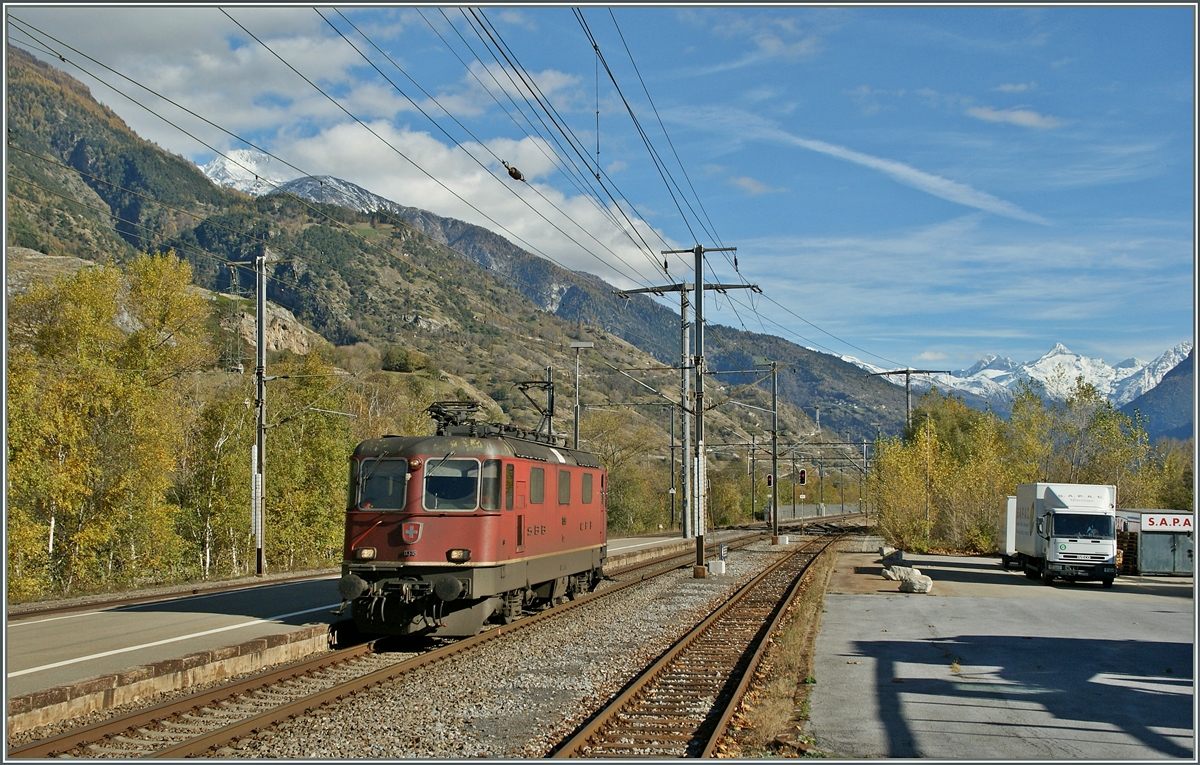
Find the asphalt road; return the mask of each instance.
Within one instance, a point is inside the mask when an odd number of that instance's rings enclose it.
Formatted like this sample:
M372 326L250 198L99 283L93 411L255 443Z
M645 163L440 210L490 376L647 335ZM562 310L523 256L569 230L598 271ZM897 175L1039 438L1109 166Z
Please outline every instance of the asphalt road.
M907 561L935 580L931 594L899 594L898 583L881 578L877 554L841 554L830 584L817 643L809 720L804 729L820 749L839 757L1027 760L1195 758L1193 665L1196 622L1192 578L1121 577L1109 591L1094 583L1044 585L1000 568L997 558L907 556Z

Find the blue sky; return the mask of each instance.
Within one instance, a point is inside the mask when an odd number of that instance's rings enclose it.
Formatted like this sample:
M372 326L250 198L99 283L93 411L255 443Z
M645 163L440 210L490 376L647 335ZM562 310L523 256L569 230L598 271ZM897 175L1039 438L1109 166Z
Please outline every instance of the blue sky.
M636 211L637 237L617 228L610 199L590 197L554 167L570 154L518 127L499 85L505 77L459 9L319 9L439 124L441 130L372 68L312 7L272 8L63 8L8 5L8 13L193 110L312 174L339 176L401 203L487 225L568 267L597 273L623 288L693 279L681 259L662 275L652 263L660 249L736 245L740 273L714 253L709 280L756 282L766 294L733 293L709 303L708 318L889 367L965 368L988 352L1030 361L1059 343L1113 364L1132 355L1147 361L1194 334L1195 14L1194 7L618 7L582 6L582 14L629 105L683 193L673 200L603 67L570 7L483 8L482 15L595 163L599 106L599 161L608 191ZM57 57L52 62L85 82L139 134L202 165L215 153ZM223 152L244 145L124 83L125 90ZM10 24L8 40L46 57ZM342 110L280 61L280 57L340 102ZM520 168L528 183L509 180L500 159ZM100 75L100 68L73 52L67 58Z

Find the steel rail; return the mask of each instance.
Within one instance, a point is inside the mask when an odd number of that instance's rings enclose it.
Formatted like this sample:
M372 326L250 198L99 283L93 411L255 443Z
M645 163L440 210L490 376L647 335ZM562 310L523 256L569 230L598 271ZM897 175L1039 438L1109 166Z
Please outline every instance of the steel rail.
M612 594L678 568L677 560L692 561L695 552L658 558L614 571L610 576L625 576L646 568L661 567L636 578L575 599L570 602L466 638L321 691L145 756L152 757L181 757L205 752L272 724L392 679L422 666L446 659L488 641L559 615L569 609ZM374 641L276 668L246 679L175 699L10 749L6 756L14 758L46 758L64 754L159 721L166 720L224 701L246 695L371 653L376 646ZM752 533L723 542L713 542L709 547L715 549L721 544L743 547L763 538L764 533Z
M771 641L765 637L758 644L740 680L722 714L718 720L700 755L701 758L712 758L717 744L724 735L733 716L750 685ZM789 608L799 592L805 575L819 556L845 537L846 532L828 540L799 573L779 607L775 612L763 633L764 636L771 636L778 630L787 614Z
M371 642L338 650L314 659L307 659L265 672L243 680L227 684L135 711L7 750L7 757L32 758L46 758L88 745L152 722L185 713L235 696L248 694L260 689L368 654L375 648Z
M593 741L600 734L604 734L622 718L636 718L635 706L650 697L652 686L664 679L678 660L714 633L713 627L734 609L740 606L773 574L822 541L821 551L828 548L832 540L814 539L781 558L744 586L666 652L570 737L562 742L550 756L560 758L589 756L590 747L602 752L601 756L661 756L664 749L676 750L669 756L677 756L680 748L695 757L695 738L712 717L713 708L703 713L691 732L681 730L680 717L674 717L666 724L655 727L653 712L636 719L650 742L670 742L664 747L648 742L642 746L626 743L616 745L619 755ZM796 591L796 586L820 550L792 578L784 599L776 596L776 603L766 618L760 618L746 646L738 650L733 661L708 660L701 672L691 672L676 683L685 683L702 676L709 686L719 686L711 703L720 704L722 695L727 696L725 709L738 704L747 684L740 682L733 694L723 694L728 681L745 661L748 651L753 648L748 664L742 671L743 682L751 676L761 656L761 648ZM704 740L702 750L710 753L714 741L723 731L729 715L723 713L716 729ZM639 733L627 731L612 734L615 738L632 739ZM630 749L649 749L655 752L635 753ZM687 723L695 721L695 710L690 710L693 716ZM771 626L764 630L762 625L768 621Z
M547 619L556 618L566 611L600 598L606 597L678 568L672 565L642 576L578 598L567 603L495 628L416 657L411 658L282 706L258 714L206 734L156 752L147 756L157 758L177 758L201 755L236 739L268 728L284 720L302 715L327 704L370 689L422 667L440 662L504 635L527 628ZM646 566L638 565L622 571L628 573ZM739 540L748 545L753 534ZM663 559L652 562L662 564ZM691 559L691 553L683 557Z

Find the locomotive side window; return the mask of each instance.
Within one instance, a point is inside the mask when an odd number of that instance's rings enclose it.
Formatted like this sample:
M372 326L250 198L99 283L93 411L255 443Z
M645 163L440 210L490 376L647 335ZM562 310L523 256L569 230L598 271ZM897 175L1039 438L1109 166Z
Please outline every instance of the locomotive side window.
M511 510L514 508L514 465L508 463L505 467L505 510Z
M571 486L571 473L566 470L560 470L558 474L558 504L563 505L570 504Z
M585 504L592 504L593 488L593 474L589 472L582 475L582 502Z
M481 486L481 507L486 510L500 510L501 483L500 460L490 459L483 462Z
M545 472L544 468L530 468L530 486L530 502L533 504L540 504L544 502L544 494Z
M364 508L398 510L405 507L408 464L406 459L393 459L367 458L359 464L360 477L358 481L358 505Z
M443 459L427 472L425 479L424 506L426 510L472 511L478 507L478 496L480 464L476 459Z

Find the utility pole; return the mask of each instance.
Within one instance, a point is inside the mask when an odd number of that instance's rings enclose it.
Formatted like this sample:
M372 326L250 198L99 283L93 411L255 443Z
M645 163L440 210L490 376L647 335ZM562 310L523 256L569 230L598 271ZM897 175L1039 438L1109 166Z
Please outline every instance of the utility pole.
M916 374L953 374L948 370L922 370L908 368L904 369L874 373L870 373L866 376L878 376L902 374L905 375L906 403L906 428L911 427L911 375Z
M574 438L573 445L574 449L579 450L580 405L579 389L580 373L580 355L581 349L594 347L594 342L571 342L570 347L576 349L575 390L574 419Z
M680 296L681 323L680 406L682 413L681 455L683 500L681 512L684 538L697 538L697 566L703 566L703 505L696 500L700 493L703 473L698 469L704 458L697 450L693 451L692 429L693 413L697 422L697 442L702 442L702 387L703 371L699 362L702 357L702 302L703 292L710 290L751 289L759 292L758 285L713 283L705 283L702 278L702 269L697 269L695 283L686 282L631 290L615 290L614 294L624 297L634 294L650 293L661 297L668 292L678 292ZM704 251L713 251L698 246L692 250L664 251L663 254L693 254L700 265ZM689 292L697 291L696 319L694 325L689 322ZM697 382L697 400L693 407L689 372L694 369ZM696 333L697 356L691 356L689 329ZM702 285L702 290L696 290L696 284ZM736 248L719 248L723 250L736 250Z
M791 477L792 499L792 515L793 521L796 517L797 512L796 505L796 481L797 477L796 466L796 453L794 448L791 453Z
M257 418L256 441L253 458L252 499L252 524L256 547L256 576L263 576L265 572L264 539L265 491L265 449L266 421L265 382L266 346L265 339L266 307L266 265L267 249L263 247L262 252L255 259L257 301L256 332L257 351L256 372L256 400Z
M671 468L670 472L671 476L671 483L669 491L671 502L671 526L673 529L676 521L676 494L675 451L676 447L675 428L675 413L673 407L665 407L668 411L670 418L670 426L671 446L670 450Z
M778 544L780 535L778 492L779 475L778 468L778 410L777 361L771 361L772 371L772 472L771 503L773 527L772 526L773 543Z
M695 388L696 490L694 496L696 527L696 563L693 576L700 578L707 576L705 565L704 537L707 488L707 480L704 425L704 380L705 368L704 345L704 291L710 287L704 281L704 253L714 251L736 251L735 247L707 248L697 244L693 249L696 298L694 334L696 350L694 361L696 383ZM687 254L687 250L674 251L662 251L662 255ZM739 288L757 288L750 285L735 285Z
M751 443L749 457L749 468L751 488L751 519L753 523L757 518L756 511L756 437L753 433L751 436Z

